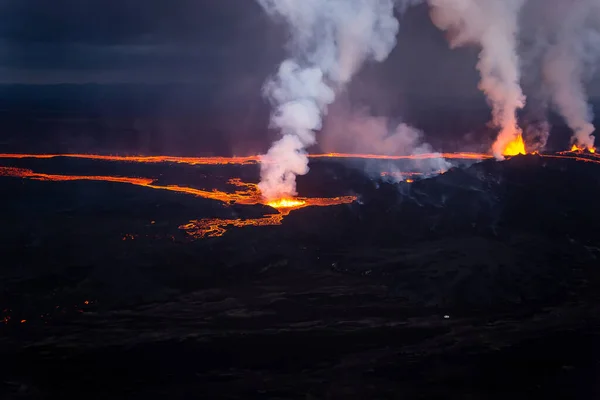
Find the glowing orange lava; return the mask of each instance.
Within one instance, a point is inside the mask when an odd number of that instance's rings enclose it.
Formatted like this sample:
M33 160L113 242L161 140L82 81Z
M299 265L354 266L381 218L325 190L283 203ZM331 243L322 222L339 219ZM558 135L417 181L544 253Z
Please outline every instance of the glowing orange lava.
M525 147L525 143L524 142L521 134L518 134L516 138L507 144L503 152L503 155L508 156L524 155L527 154Z
M209 237L216 237L221 236L226 232L228 227L265 226L281 225L285 216L289 215L291 211L306 207L321 207L352 203L356 200L356 196L341 196L343 197L325 198L307 198L285 199L270 202L266 204L276 209L279 213L267 215L261 218L249 219L231 219L209 218L189 221L188 223L180 226L179 228L184 230L191 236L198 239Z
M579 146L575 144L573 144L570 150L572 152L577 152L582 153L586 151L592 154L594 154L596 153L596 149L593 147Z
M14 154L0 153L0 158L26 159L24 158L47 159L62 157L71 158L90 159L104 161L114 161L144 163L162 163L166 162L193 165L218 165L241 164L251 164L259 161L260 156L234 157L189 157L167 156L130 156L108 155L82 154Z
M247 226L269 226L280 225L283 219L286 214L279 213L279 214L268 215L262 218L248 219L227 219L209 218L198 220L192 220L178 227L192 237L198 239L209 237L216 237L223 236L229 227L235 227L239 228Z
M65 181L88 180L92 180L112 182L123 183L128 183L141 186L149 186L153 181L152 179L123 177L103 176L90 176L68 175L61 175L36 173L29 169L16 168L10 167L0 167L0 176L7 176L25 178L36 180L49 181Z
M257 184L243 182L238 178L232 178L227 182L234 190L230 192L215 190L204 190L191 187L175 185L158 185L154 179L147 178L92 175L65 175L38 173L29 169L9 167L0 167L0 176L7 176L46 181L65 181L88 180L131 184L158 190L167 190L215 200L228 204L256 205L261 204L272 207L277 212L253 219L220 219L210 218L190 221L179 227L195 238L221 236L231 227L279 225L290 212L305 207L321 207L352 203L356 200L356 196L348 196L328 198L310 198L302 197L281 199L274 201L264 202ZM17 159L30 158L46 159L60 157L80 158L107 161L146 163L172 162L193 165L218 165L247 164L260 162L260 156L238 157L183 157L161 156L114 156L83 154L0 154L0 158L13 158ZM431 153L407 156L386 156L367 154L330 153L309 155L313 158L346 158L400 160L414 160L438 158L479 160L492 158L491 155L475 153ZM554 154L539 154L539 157L572 159L578 161L591 162L600 164L600 155L595 153L595 149L589 147L584 155L583 150L575 146L571 151ZM525 154L525 148L521 134L517 139L510 143L505 152L506 155ZM405 177L413 177L421 174L417 172L381 172L382 177L398 174ZM134 239L133 235L126 236L122 240ZM410 178L405 182L413 182Z
M194 165L238 165L251 164L260 162L261 156L231 157L189 157L167 156L130 156L108 155L82 154L22 154L0 153L0 158L24 159L28 158L41 159L49 159L61 157L87 159L103 161L113 161L143 163L163 163L167 162ZM337 153L313 154L308 155L309 158L344 158L367 159L394 160L413 160L443 158L450 159L469 159L478 160L492 158L487 154L463 152L465 153L427 153L412 155L395 156L389 155L363 154Z
M156 185L154 179L130 177L67 175L36 173L29 169L9 167L0 167L0 176L6 176L45 181L66 181L87 180L126 183L161 190L166 190L189 194L220 201L229 204L235 204L250 205L263 204L276 209L278 213L254 219L210 219L193 220L179 227L193 237L198 238L224 235L228 226L240 227L251 226L280 225L284 217L288 215L291 211L310 206L331 206L351 203L356 200L356 196L348 196L328 198L304 198L282 199L265 203L256 184L243 182L238 178L229 179L227 183L237 189L232 193L216 190L208 191L195 188L175 185ZM125 235L121 240L134 240L134 235Z
M215 190L210 191L189 187L174 185L158 185L154 184L155 180L147 178L127 177L101 176L92 175L88 176L76 175L67 175L36 173L29 169L16 168L10 167L0 167L0 176L9 176L46 181L69 181L86 180L125 183L156 189L173 191L175 192L184 193L228 203L244 204L249 205L259 204L261 201L260 193L256 184L247 183L241 182L240 178L233 178L228 181L230 185L241 188L232 193Z
M344 158L367 159L394 160L411 160L434 159L438 158L453 159L464 159L479 160L492 158L490 154L463 152L459 152L457 153L428 153L409 155L403 155L399 156L389 155L362 154L340 153L310 154L309 158Z
M587 162L596 164L600 164L600 157L596 154L586 154L586 156L576 156L572 155L572 152L562 152L555 154L544 154L543 157L545 158L568 159L583 162Z
M268 202L265 204L276 209L285 209L296 208L305 206L306 202L305 201L294 198L282 198L284 199L280 199Z

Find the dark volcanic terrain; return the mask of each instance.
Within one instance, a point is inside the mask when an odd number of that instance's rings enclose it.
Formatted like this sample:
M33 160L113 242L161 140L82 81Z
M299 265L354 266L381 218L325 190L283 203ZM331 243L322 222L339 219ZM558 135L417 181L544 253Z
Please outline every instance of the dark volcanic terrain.
M358 195L356 203L294 210L280 226L250 227L230 230L222 237L193 240L177 227L191 219L210 217L231 218L263 215L264 206L232 206L189 195L117 183L84 181L48 182L0 176L0 260L0 306L4 323L0 325L0 398L167 399L585 399L600 397L600 217L600 164L530 155L499 162L491 160L455 169L434 178L394 184L365 177L362 164L315 161L310 174L299 180L299 192L306 196ZM48 173L155 177L165 183L212 188L232 176L256 181L257 166L221 166L143 165L70 159L38 160L2 160L2 165Z

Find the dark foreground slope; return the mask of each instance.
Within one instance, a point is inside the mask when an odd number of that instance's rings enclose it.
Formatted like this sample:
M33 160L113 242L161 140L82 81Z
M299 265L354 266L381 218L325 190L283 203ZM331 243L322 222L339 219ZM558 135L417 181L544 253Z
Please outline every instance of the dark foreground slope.
M600 165L527 156L501 163L485 162L411 184L374 183L343 167L317 166L309 177L333 172L360 196L360 201L349 206L297 210L284 220L283 226L238 229L218 238L189 242L175 226L211 202L178 195L113 184L26 182L4 177L2 244L2 300L10 309L11 321L2 328L1 396L7 398L166 398L283 399L542 398L589 399L600 395L599 333L600 317L600 234L597 201L600 197ZM316 190L317 184L305 180L303 190ZM136 240L121 240L127 232L137 233Z

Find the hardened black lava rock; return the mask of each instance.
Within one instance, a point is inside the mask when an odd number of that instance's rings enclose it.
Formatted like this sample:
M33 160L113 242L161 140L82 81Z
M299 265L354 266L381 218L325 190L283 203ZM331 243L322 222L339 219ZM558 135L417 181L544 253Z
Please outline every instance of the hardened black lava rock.
M0 253L0 320L0 398L243 399L446 399L450 398L523 399L586 399L598 397L600 305L600 233L597 201L600 197L600 164L530 155L499 162L490 160L451 170L434 178L395 183L364 173L363 164L314 162L310 174L299 179L300 193L312 196L357 195L356 203L331 207L314 207L293 211L280 226L233 228L220 237L192 241L178 226L194 218L253 218L272 209L229 205L188 195L114 183L81 181L46 182L0 177ZM201 185L201 172L213 176L216 170L172 165L122 166L122 171L139 168L139 176L162 173L161 184ZM84 163L41 161L35 169L51 168L53 173L84 173ZM220 170L235 176L256 176L256 165ZM98 174L120 172L118 165L93 165Z

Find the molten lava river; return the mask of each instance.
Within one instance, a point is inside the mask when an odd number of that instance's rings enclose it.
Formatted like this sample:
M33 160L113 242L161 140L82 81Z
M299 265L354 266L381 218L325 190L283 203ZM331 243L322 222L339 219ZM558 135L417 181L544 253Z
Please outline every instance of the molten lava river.
M67 175L36 173L29 169L9 167L0 167L0 176L7 176L46 181L65 181L86 180L125 183L160 190L166 190L178 192L215 200L228 204L254 205L263 204L274 208L278 213L266 215L260 218L248 219L227 219L209 218L191 221L179 227L193 237L200 238L223 235L228 227L280 225L284 217L294 210L311 206L330 206L351 203L357 198L353 196L347 196L328 198L307 198L299 197L291 199L282 199L270 202L264 202L257 185L253 183L246 183L237 178L230 178L227 183L235 188L232 192L228 192L216 190L208 191L195 188L176 185L156 185L154 179L134 177L126 177L91 175Z
M262 198L257 184L244 182L239 178L231 178L226 182L234 189L228 192L215 189L207 190L177 185L159 185L151 178L96 175L70 175L39 173L27 168L0 166L0 176L5 176L44 181L72 181L83 180L100 181L130 184L158 190L172 191L215 200L228 204L251 205L262 204L273 208L275 212L258 218L244 219L231 219L207 218L190 221L178 227L194 238L200 238L221 236L231 227L281 225L284 218L292 212L305 207L325 207L353 203L357 196L345 196L326 198L298 197L267 202ZM261 161L259 156L239 157L185 157L163 156L123 156L80 154L0 154L0 159L49 159L61 157L132 163L172 163L192 165L236 165L255 164ZM310 155L311 158L340 158L391 160L421 160L439 158L449 159L476 160L491 158L491 155L472 153L432 153L409 156L387 156L363 154L327 153ZM540 156L552 158L568 158L583 161L600 163L600 157L592 151L587 151L585 158L579 148L571 151ZM382 172L380 176L402 176L406 183L414 181L408 177L418 176L419 172Z

